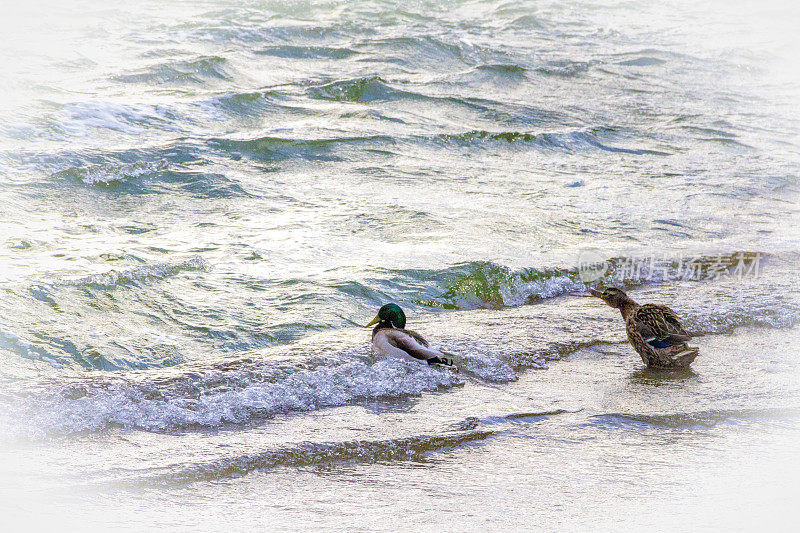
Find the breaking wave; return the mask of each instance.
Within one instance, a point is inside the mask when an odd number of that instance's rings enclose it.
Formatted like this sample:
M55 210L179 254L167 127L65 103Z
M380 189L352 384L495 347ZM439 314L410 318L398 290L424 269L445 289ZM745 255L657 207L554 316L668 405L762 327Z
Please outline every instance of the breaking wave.
M545 269L529 268L516 270L492 262L472 262L436 272L416 271L401 272L400 275L439 279L445 286L444 290L431 299L422 299L415 301L420 305L453 309L467 309L484 308L495 309L531 304L543 300L586 290L587 286L602 286L617 285L628 289L647 285L678 281L697 281L717 279L727 275L734 275L740 269L742 274L765 266L766 255L755 252L735 252L714 256L697 256L688 261L664 259L658 261L628 257L616 257L574 267Z
M308 369L306 365L282 364L270 361L255 365L233 363L193 371L189 369L159 378L142 377L139 381L109 374L105 379L76 379L64 385L51 384L36 392L21 391L17 403L0 406L0 427L8 437L19 438L102 430L111 427L135 428L156 431L193 427L213 427L273 416L278 413L293 411L307 411L346 404L361 400L396 398L463 384L459 375L448 370L389 358L375 361L359 360L332 361Z

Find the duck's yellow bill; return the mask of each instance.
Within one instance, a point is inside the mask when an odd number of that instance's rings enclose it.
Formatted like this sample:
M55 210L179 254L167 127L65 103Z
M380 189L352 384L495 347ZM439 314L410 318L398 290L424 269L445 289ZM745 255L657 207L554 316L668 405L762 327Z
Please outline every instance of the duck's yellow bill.
M376 315L376 316L371 322L364 326L365 327L369 327L374 325L380 322L380 318L379 315Z

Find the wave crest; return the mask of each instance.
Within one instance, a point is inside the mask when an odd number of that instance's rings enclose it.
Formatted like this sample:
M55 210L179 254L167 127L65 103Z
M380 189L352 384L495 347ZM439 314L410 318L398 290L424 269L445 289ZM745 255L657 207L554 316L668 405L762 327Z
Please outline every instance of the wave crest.
M442 451L490 437L495 432L487 430L476 430L437 435L419 435L408 437L374 441L362 440L325 443L306 442L291 446L269 450L259 453L227 458L207 463L196 464L145 479L146 484L174 486L201 481L208 481L242 476L254 471L267 470L282 466L299 467L344 462L367 462L407 460L419 460L429 453Z
M211 80L222 80L227 81L233 79L227 69L228 65L227 59L217 56L202 56L192 59L171 61L149 67L136 71L118 75L114 79L119 82L126 83L156 84L161 83L192 84L202 85Z
M88 286L107 289L119 286L161 280L184 271L198 271L203 272L210 271L213 266L199 255L195 255L191 259L176 263L157 263L120 271L112 270L108 272L91 275L75 279L63 281L62 284L72 286Z

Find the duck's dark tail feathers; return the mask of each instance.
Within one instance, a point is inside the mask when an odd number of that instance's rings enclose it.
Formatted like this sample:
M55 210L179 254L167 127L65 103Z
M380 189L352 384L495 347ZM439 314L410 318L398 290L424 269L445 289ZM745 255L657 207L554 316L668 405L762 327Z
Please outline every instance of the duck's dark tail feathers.
M673 365L676 367L686 367L690 365L699 354L699 347L687 347L687 348L681 352L673 356Z

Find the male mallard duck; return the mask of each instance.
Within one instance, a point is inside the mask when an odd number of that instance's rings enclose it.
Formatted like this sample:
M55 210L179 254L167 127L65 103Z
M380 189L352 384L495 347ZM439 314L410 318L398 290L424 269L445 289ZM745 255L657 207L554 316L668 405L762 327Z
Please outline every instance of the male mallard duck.
M445 353L430 347L428 342L416 332L404 329L406 322L406 318L402 309L397 304L387 304L382 306L376 316L365 328L377 324L372 332L372 343L374 348L378 353L402 358L408 360L423 361L429 364L437 364L449 366L454 366L453 360L445 356Z
M689 347L686 343L692 338L684 329L679 318L674 311L665 305L649 304L639 305L618 288L613 287L601 291L589 289L591 295L599 297L611 307L619 309L625 322L628 339L647 367L666 368L686 367L699 355L699 347Z

